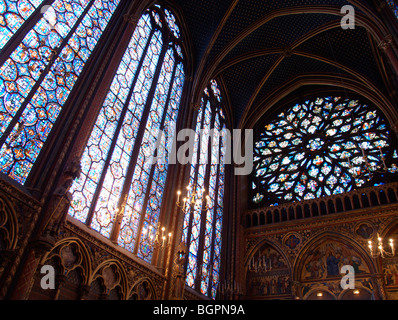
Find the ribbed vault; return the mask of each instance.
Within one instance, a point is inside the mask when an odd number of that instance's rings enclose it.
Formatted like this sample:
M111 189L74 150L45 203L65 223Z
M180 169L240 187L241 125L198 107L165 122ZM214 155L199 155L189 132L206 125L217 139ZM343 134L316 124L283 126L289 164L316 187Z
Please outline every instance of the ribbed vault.
M393 111L394 99L390 94L389 87L391 80L386 71L387 59L379 44L391 33L385 28L375 1L306 0L253 1L249 0L211 1L175 0L185 17L195 54L194 76L193 83L195 90L191 103L197 104L203 89L212 78L217 78L224 88L232 117L233 125L238 128L248 128L253 126L261 116L281 99L295 90L311 84L339 87L343 91L349 87L354 91L360 87L364 89L360 93L364 93L373 103L383 102L379 107L384 108L391 123L396 123L398 118ZM352 30L342 30L341 23L343 16L340 9L345 5L351 5L355 8L356 28Z

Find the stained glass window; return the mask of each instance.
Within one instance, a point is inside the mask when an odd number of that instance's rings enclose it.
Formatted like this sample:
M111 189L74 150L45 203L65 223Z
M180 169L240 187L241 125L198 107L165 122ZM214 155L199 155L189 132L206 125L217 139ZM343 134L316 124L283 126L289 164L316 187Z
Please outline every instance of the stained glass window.
M185 214L183 228L183 240L189 248L187 266L187 285L212 298L216 296L219 279L220 262L222 239L221 240L222 229L224 197L225 164L224 157L225 137L222 133L226 128L224 115L222 111L222 101L218 84L214 79L205 91L196 121L196 131L193 159L192 160L187 199L191 198L194 190L198 199L202 199L201 204L189 208Z
M82 71L88 59L93 51L117 7L120 0L56 0L42 15L40 11L36 13L43 16L27 34L0 68L0 170L18 182L24 184L66 101ZM4 10L22 12L29 1L1 1ZM39 1L30 1L34 7L39 7ZM7 23L4 27L14 31L12 21L10 27ZM7 13L7 17L12 16Z
M0 51L4 46L21 27L26 21L40 6L45 0L2 0L0 3ZM45 12L45 8L42 10L40 10L41 14Z
M363 187L375 185L392 178L397 169L396 162L396 154L392 148L395 144L394 139L389 133L389 125L379 110L356 100L345 99L340 97L327 97L306 101L290 108L281 113L273 120L268 122L263 126L256 142L254 151L255 173L251 180L252 188L252 203L266 205L277 205L282 203L306 200L339 194Z
M394 13L397 18L398 18L398 2L397 4L396 0L387 0L387 2L390 6Z
M158 226L163 193L166 183L168 164L168 147L161 161L152 161L155 156L158 139L172 140L182 94L184 79L184 62L180 45L181 39L175 19L171 12L159 6L146 10L139 20L102 106L82 158L82 176L72 187L73 201L69 214L143 259L150 262L152 257L153 249L142 235L154 232Z

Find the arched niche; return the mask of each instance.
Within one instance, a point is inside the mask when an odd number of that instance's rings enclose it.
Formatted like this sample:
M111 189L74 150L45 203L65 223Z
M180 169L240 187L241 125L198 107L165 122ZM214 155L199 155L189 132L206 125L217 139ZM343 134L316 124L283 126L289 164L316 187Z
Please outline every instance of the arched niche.
M83 298L83 288L87 286L91 275L91 261L90 256L86 247L79 238L66 238L58 242L51 251L44 255L40 262L39 266L36 271L35 281L31 291L29 299L34 300L38 299L43 300L53 299L62 300L78 300ZM41 272L43 266L50 266L54 268L55 282L56 286L54 290L43 289L41 285L41 281L44 276Z
M354 289L348 289L343 291L338 298L340 300L374 300L374 296L372 291L368 288L358 285L358 287Z
M115 300L125 300L127 295L128 289L128 285L127 276L125 270L119 261L111 259L103 262L96 269L93 273L93 276L90 281L90 289L88 293L88 299Z
M152 281L148 278L143 278L141 279L140 279L136 282L132 286L128 296L128 300L157 300L158 298L156 294L156 292L155 287Z
M245 266L246 282L246 297L249 299L289 299L291 296L291 267L288 260L281 250L266 241L263 241L253 250Z
M6 198L0 197L0 251L10 251L15 250L17 244L18 238L18 222L17 218L16 213L11 203Z
M373 286L371 280L372 275L376 273L376 269L368 253L359 245L347 237L338 234L330 233L326 233L313 239L302 250L299 254L295 264L294 277L300 283L301 289L301 296L304 300L308 299L315 300L336 300L341 298L341 293L347 288L342 288L341 281L346 274L341 273L343 266L352 266L354 273L354 277L350 279L355 282L355 290L359 287L364 288L373 293ZM316 296L317 292L326 292L332 295L326 294L322 296Z

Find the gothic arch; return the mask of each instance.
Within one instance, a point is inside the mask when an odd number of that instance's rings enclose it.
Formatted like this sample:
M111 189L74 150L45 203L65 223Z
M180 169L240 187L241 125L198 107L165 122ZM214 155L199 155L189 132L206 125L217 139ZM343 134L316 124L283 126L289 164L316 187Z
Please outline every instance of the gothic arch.
M356 289L360 291L365 292L365 295L370 301L369 297L370 299L373 295L373 292L368 288L367 288L360 284L356 283ZM349 294L354 290L348 289L343 291L339 294L339 295L337 299L340 300L347 300L343 298Z
M326 293L326 299L329 300L338 300L337 296L332 292L329 290L327 286L322 285L318 287L311 290L304 295L303 300L312 300L313 297L314 299L316 295L320 293L324 297Z
M247 255L245 259L245 267L247 267L250 261L258 250L267 245L273 248L289 263L289 267L291 267L291 265L288 257L285 253L282 248L279 244L274 242L267 239L262 239L251 248Z
M327 6L307 6L303 8L298 7L281 9L272 11L255 22L239 34L227 44L217 57L212 61L208 61L206 70L202 69L199 70L199 76L194 82L196 89L192 97L192 102L195 103L200 100L200 94L208 81L213 77L215 77L215 72L218 66L228 54L235 47L253 32L265 24L278 17L297 14L320 13L334 15L338 18L341 17L341 7ZM358 25L365 28L371 35L374 40L378 43L382 42L384 37L388 34L388 32L379 18L367 9L366 14L358 13L356 15ZM363 10L363 6L355 1L351 1L360 6ZM283 55L282 53L281 59L283 59ZM201 65L206 64L202 62ZM205 54L204 59L207 57Z
M297 253L297 257L294 263L293 278L298 281L301 281L303 277L303 271L305 267L305 263L314 250L318 249L328 241L332 243L343 244L349 247L350 250L358 255L360 259L362 259L364 263L361 264L369 274L373 274L377 273L377 268L370 256L362 246L347 235L343 235L339 233L333 232L325 232L316 236L312 239ZM325 255L318 258L321 259L328 253L321 250L319 253ZM346 247L342 250L346 250L345 254L349 254L351 252L347 252ZM347 256L343 256L343 258L350 258ZM340 276L340 268L339 270L338 276Z
M382 238L386 238L398 233L398 217L394 217L385 222L381 229L380 228L379 233Z
M158 298L157 294L156 293L156 288L153 282L150 278L146 277L145 277L138 280L132 285L127 297L128 300L157 300Z
M293 267L289 258L279 244L268 240L269 239L264 239L260 241L248 252L248 253L245 260L244 267L244 283L246 283L249 271L250 264L254 256L263 248L267 246L272 249L276 251L282 258L285 263L286 263L289 270L290 277L291 276L293 276Z
M16 213L14 207L9 200L4 197L0 197L0 252L3 250L15 250L17 245L18 239L18 221Z
M186 60L186 74L187 78L192 77L193 69L192 63L193 59L193 55L192 44L191 40L185 19L184 15L181 10L179 6L172 1L144 0L132 2L131 6L129 10L129 14L133 17L133 21L136 22L145 11L147 9L154 5L158 4L163 6L171 10L176 19L179 23L179 27L183 30L181 32L183 40L181 44L183 48L184 52L184 56Z
M80 239L76 238L66 238L59 241L54 247L51 251L44 255L41 261L40 265L45 265L49 261L54 259L58 262L59 272L62 275L67 276L70 272L74 271L78 271L83 279L82 285L88 285L89 280L91 276L92 269L92 265L90 255L85 245Z
M121 300L125 300L128 290L128 286L127 275L125 270L123 266L119 261L114 259L110 259L103 262L93 271L93 275L90 279L89 283L90 285L94 282L98 280L102 284L104 291L103 293L109 294L113 291L118 291Z
M285 98L296 91L305 86L321 86L322 92L326 91L326 88L342 88L343 84L345 89L356 93L356 95L361 96L373 103L378 108L381 110L392 127L395 126L398 121L398 113L393 105L385 95L375 88L370 89L368 88L373 87L370 82L365 84L354 77L342 75L340 79L336 79L336 77L332 75L310 74L304 74L290 80L273 92L255 108L248 113L246 112L242 117L239 128L253 128L261 117L265 115L270 110L277 105L281 103L286 104Z

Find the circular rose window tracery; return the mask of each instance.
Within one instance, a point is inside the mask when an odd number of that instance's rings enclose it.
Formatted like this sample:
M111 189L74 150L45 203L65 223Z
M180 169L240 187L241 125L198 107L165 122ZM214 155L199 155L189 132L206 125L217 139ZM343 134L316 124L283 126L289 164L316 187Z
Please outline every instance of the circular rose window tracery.
M398 170L398 159L397 151L391 149L392 145L387 122L379 111L356 100L345 99L338 97L326 97L296 105L277 116L275 120L267 123L256 141L254 151L254 160L255 170L252 179L252 200L254 204L275 205L286 202L306 200L348 192L361 187L377 185L391 178Z

